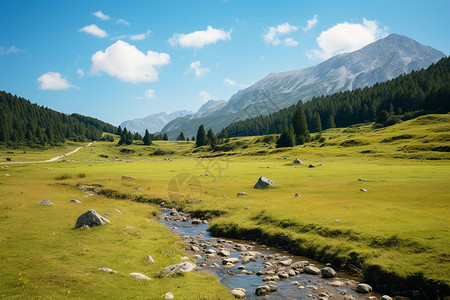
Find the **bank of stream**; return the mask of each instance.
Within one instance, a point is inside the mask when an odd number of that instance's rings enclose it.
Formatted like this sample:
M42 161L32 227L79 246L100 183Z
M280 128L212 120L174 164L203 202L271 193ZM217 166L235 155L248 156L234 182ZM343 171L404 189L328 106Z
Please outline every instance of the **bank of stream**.
M195 258L199 268L210 271L218 277L221 283L231 289L236 296L243 295L234 289L245 289L245 299L257 299L263 296L268 299L380 299L381 295L373 292L367 293L357 293L359 282L358 278L342 272L333 273L332 265L325 265L304 257L291 255L286 251L252 242L239 240L216 238L211 235L208 222L197 219L192 219L189 215L174 209L164 209L159 218L159 222L168 227L185 241L191 257ZM316 272L319 271L317 275L310 274ZM329 271L324 273L323 269Z

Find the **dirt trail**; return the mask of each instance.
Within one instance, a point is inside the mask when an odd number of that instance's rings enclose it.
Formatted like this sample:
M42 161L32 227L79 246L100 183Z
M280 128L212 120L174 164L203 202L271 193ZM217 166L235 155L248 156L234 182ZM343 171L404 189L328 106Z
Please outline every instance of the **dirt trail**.
M68 153L60 155L56 157L52 158L48 160L38 161L31 161L13 162L0 162L0 164L29 164L40 163L44 163L53 162L77 152L78 151L83 148L91 146L92 142L88 144L88 145L77 148L74 150Z

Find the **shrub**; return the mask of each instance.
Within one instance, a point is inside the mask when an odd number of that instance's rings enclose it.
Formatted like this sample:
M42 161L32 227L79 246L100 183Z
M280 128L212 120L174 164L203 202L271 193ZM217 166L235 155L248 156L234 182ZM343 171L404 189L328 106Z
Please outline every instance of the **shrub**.
M60 175L59 175L55 177L55 180L63 180L72 178L72 176L67 173L64 174Z

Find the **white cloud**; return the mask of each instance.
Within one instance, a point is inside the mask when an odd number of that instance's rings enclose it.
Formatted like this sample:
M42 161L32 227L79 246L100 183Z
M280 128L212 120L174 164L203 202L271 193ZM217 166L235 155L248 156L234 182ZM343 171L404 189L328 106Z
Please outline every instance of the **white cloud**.
M64 90L75 86L71 84L64 78L62 78L60 73L56 72L47 72L39 77L37 80L39 81L40 85L39 89L48 90Z
M7 49L3 46L1 46L0 49L0 56L12 54L17 54L19 52L25 52L24 50L14 47L16 46L11 46Z
M110 18L110 17L104 14L99 10L99 11L93 13L91 13L95 16L99 18L104 21L109 20Z
M311 30L318 22L318 15L314 15L313 19L307 21L307 26L305 27L303 27L303 31L306 31L304 32Z
M78 76L80 77L84 77L85 75L83 70L79 68L77 68L77 72L76 70Z
M84 32L101 38L107 37L109 35L105 31L94 24L92 24L79 29L80 32Z
M130 26L130 23L127 21L121 18L115 22L118 24L122 24L125 25Z
M216 99L207 92L205 91L201 91L198 93L200 102L203 104L210 100L212 100Z
M92 73L104 72L125 82L134 82L132 83L158 81L158 72L157 67L165 65L170 63L170 55L166 53L161 53L149 51L146 54L138 50L135 46L120 40L110 46L104 51L97 51L92 57Z
M151 32L151 30L149 30L145 33L141 34L131 35L130 38L132 40L143 40L149 36Z
M321 59L326 59L338 54L357 50L387 35L386 31L379 28L377 21L372 21L363 19L363 24L343 22L345 23L340 23L322 32L316 39L318 45L320 49L315 49L306 53L310 59L316 58Z
M225 84L227 84L231 86L235 86L236 84L236 82L228 78L225 78L224 81Z
M260 60L265 60L267 58L264 56L260 56Z
M290 33L298 30L298 27L290 24L286 22L275 27L269 27L269 30L263 36L264 41L266 44L279 45L281 42L278 36L281 35L289 34Z
M194 72L196 76L197 79L199 79L204 76L208 73L209 73L210 69L206 67L204 68L201 67L201 65L200 61L195 61L190 64L190 70Z
M149 89L145 91L145 96L150 99L150 98L154 98L156 97L155 92L154 90L150 89Z
M291 38L286 38L284 41L285 45L290 46L297 46L298 44L298 42Z
M220 40L231 40L231 34L232 30L227 32L222 29L216 29L211 26L208 26L206 31L197 31L187 34L183 34L175 33L168 41L172 46L179 45L183 47L201 48L206 45L215 43Z

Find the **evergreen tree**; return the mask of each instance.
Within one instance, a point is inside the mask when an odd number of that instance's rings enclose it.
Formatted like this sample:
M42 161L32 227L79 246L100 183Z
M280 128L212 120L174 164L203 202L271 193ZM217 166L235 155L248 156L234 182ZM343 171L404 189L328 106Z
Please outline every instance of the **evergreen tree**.
M194 135L193 137L192 135L191 141L195 141L196 140Z
M310 137L307 124L306 119L305 113L303 108L303 104L300 102L297 107L296 111L294 113L292 120L292 124L296 140L296 144L300 145L304 143L309 141Z
M183 132L181 132L178 136L176 140L179 141L185 141L186 139Z
M168 137L167 133L164 133L163 137L162 135L162 140L167 141L168 141L169 138Z
M318 112L315 112L312 119L312 125L311 132L320 132L322 131L322 127L320 115Z
M198 129L196 139L196 146L198 147L203 146L208 144L208 142L205 129L203 124L201 124Z
M120 136L122 136L122 131L123 133L121 126L119 125L117 129L117 130L116 134Z
M326 129L331 128L336 128L336 126L334 120L333 114L330 114L326 124Z
M285 129L277 141L277 145L276 146L277 148L284 147L294 147L296 144L296 140L293 127L291 124L290 126L285 128Z
M211 128L210 128L207 133L207 137L208 143L209 144L212 146L218 145L217 144L217 139L214 133Z
M145 145L151 145L152 143L151 137L147 129L146 128L145 133L143 139L144 146Z

